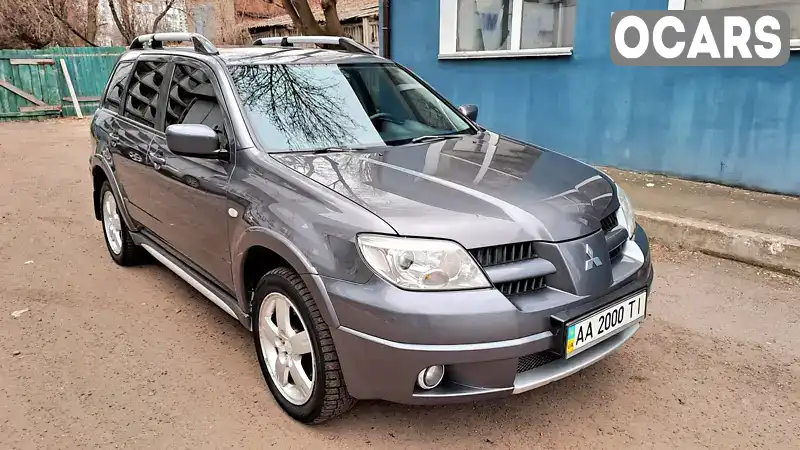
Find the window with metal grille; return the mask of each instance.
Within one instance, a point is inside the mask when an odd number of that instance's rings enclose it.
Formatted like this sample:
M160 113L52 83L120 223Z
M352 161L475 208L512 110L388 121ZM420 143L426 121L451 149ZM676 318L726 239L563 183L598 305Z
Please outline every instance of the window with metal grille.
M165 120L165 126L176 124L204 124L215 130L220 137L223 149L227 142L224 123L224 113L221 107L213 85L207 74L200 68L185 64L175 64L172 80L169 90Z
M168 66L167 61L139 61L136 66L128 90L125 107L124 116L132 119L151 128L155 128L156 115L159 98L160 89L166 78L165 74Z
M108 90L105 97L103 106L108 109L115 112L119 112L122 99L127 82L133 65L133 61L124 61L118 65L110 81Z

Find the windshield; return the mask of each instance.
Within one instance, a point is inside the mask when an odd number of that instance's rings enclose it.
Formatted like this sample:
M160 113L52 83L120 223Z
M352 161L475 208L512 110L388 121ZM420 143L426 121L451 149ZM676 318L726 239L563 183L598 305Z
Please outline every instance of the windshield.
M230 72L247 114L262 144L272 151L304 151L335 147L347 148L405 144L423 136L449 135L472 132L472 126L403 69L393 64L330 64L284 65L259 64L230 66Z

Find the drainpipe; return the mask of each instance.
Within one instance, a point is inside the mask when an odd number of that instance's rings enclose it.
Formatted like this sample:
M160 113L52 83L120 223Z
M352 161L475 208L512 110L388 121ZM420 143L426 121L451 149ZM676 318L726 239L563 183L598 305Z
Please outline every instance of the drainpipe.
M391 54L390 50L391 46L391 35L390 31L391 27L390 0L381 0L380 3L379 13L380 17L379 19L381 30L380 46L381 48L381 55L386 58L391 58Z

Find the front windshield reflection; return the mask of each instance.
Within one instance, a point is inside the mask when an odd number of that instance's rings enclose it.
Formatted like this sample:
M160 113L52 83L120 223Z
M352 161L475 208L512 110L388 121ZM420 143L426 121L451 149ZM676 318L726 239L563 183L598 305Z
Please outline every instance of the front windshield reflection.
M331 147L368 147L405 144L417 137L447 135L471 131L472 127L453 110L401 68L387 64L297 64L289 65L267 64L236 65L230 68L234 84L241 98L248 116L262 144L270 151L303 151Z
M352 104L353 98L344 93L346 81L338 75L336 67L327 66L327 70L313 70L308 66L272 65L235 66L231 71L233 79L253 123L269 148L283 149L300 148L304 149L351 145L360 142L383 143L373 126L365 126L369 121L362 109L362 118L355 117L361 107ZM342 109L352 110L352 114L341 114Z

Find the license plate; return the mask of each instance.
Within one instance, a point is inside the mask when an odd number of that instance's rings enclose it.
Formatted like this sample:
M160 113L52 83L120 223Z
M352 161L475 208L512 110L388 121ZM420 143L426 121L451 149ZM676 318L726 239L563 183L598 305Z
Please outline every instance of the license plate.
M579 321L567 326L566 358L573 356L623 329L629 324L638 320L644 316L646 308L646 292L642 292L605 308Z

